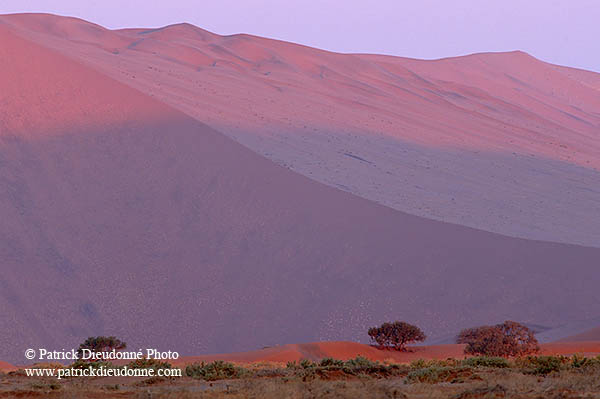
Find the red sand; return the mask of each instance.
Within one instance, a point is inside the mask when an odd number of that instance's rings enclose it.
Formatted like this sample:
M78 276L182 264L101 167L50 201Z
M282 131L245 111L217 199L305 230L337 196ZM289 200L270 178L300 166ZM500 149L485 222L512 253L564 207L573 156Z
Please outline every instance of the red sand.
M286 342L340 339L362 340L368 327L386 320L401 318L420 325L433 339L453 333L461 328L511 319L548 326L562 325L596 316L599 249L512 238L406 214L318 183L275 164L193 118L122 83L64 53L50 49L50 42L34 43L29 35L3 22L0 18L0 132L0 255L3 277L0 281L0 352L3 359L19 363L25 347L71 348L90 335L116 335L135 347L175 350L185 354L234 351ZM261 52L243 44L249 37L219 38L250 59ZM316 72L309 56L290 56L304 76ZM176 33L212 40L210 34L182 25ZM238 76L229 71L219 79L232 89ZM79 32L68 23L61 27L59 38ZM97 50L99 46L70 42L74 47ZM239 103L226 108L233 114L244 109ZM340 55L310 50L337 59ZM286 89L303 86L289 81ZM103 48L101 54L118 56ZM98 36L90 33L84 41Z
M346 360L362 356L372 360L381 361L391 361L403 363L408 363L420 359L433 359L442 360L450 358L464 359L464 345L450 344L446 345L416 346L410 347L410 351L402 352L387 350L380 350L371 346L353 342L315 342L317 343L297 344L286 345L254 351L228 354L198 356L181 358L174 365L184 365L196 362L209 362L217 360L222 360L237 363L257 363L264 362L283 363L305 359L314 361L328 357L337 359ZM576 354L588 356L600 356L600 341L593 342L571 343L559 343L541 344L541 355L571 355Z
M81 20L49 15L24 14L0 17L12 29L42 45L59 50L208 124L276 162L326 184L412 214L519 237L600 247L600 218L588 217L596 212L600 194L593 187L600 187L600 74L547 64L521 52L480 54L434 61L423 61L389 56L338 54L284 42L245 35L220 36L185 23L157 29L130 29L111 31Z
M181 359L174 364L178 365L189 364L195 362L221 360L239 363L251 363L266 362L285 363L289 361L299 361L303 359L316 360L328 357L345 360L363 356L372 360L392 360L402 362L408 362L419 359L445 359L449 357L463 358L464 345L447 345L425 346L411 348L411 352L403 352L380 350L371 346L354 342L338 342L320 342L301 344L291 344L254 351L228 354L210 355L187 357Z
M452 344L445 345L413 346L409 347L409 351L401 352L390 350L381 350L369 345L354 342L338 341L331 342L319 342L300 344L292 344L245 352L183 357L171 363L180 367L197 362L209 362L220 360L241 364L248 363L274 363L283 364L294 361L298 362L304 359L315 361L325 358L347 360L362 356L374 361L388 361L400 363L409 363L419 359L432 360L444 360L449 358L460 359L465 358L464 345ZM542 344L540 355L561 355L568 356L577 354L591 357L600 355L600 341L589 341L585 342L567 342ZM18 368L0 360L0 371L9 372Z
M600 341L600 327L599 327L571 336L562 339L556 342L571 342L594 341Z
M10 364L2 361L0 361L0 372L8 372L16 370L17 368Z

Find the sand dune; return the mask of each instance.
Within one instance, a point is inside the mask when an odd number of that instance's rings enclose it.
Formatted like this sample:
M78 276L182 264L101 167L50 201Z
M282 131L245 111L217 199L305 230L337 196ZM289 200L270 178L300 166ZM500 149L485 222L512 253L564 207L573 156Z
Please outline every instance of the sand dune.
M8 372L16 370L16 368L10 364L2 361L0 361L0 372Z
M402 352L387 350L380 350L369 345L354 342L335 341L331 342L319 342L300 344L292 344L246 352L214 355L193 356L180 359L174 364L181 365L204 361L208 362L218 360L240 363L254 363L265 362L284 363L306 359L314 361L329 357L337 359L347 360L362 356L372 360L381 361L389 360L401 362L409 362L419 359L432 359L463 358L464 345L441 345L412 347L409 352Z
M22 364L25 347L56 349L76 347L87 335L117 334L135 348L154 347L191 354L238 351L278 344L336 339L364 341L366 328L387 319L402 319L419 324L432 338L453 333L463 327L508 319L552 326L598 316L597 278L600 249L513 238L406 214L308 179L270 161L188 115L114 79L73 54L68 56L45 41L33 42L34 33L0 21L0 167L0 259L3 275L0 284L0 331L0 358ZM305 73L312 73L312 64L306 60ZM228 108L232 114L241 110L237 105ZM190 34L204 35L185 25ZM364 163L360 159L344 156L353 162Z
M600 341L600 326L587 331L568 337L562 339L557 342L575 342Z
M445 345L415 346L410 347L409 351L403 352L388 350L381 350L371 346L354 342L315 342L317 343L293 344L247 352L216 355L209 355L181 358L175 364L181 366L201 361L208 362L220 360L238 363L258 363L262 362L285 363L293 361L299 362L304 359L315 361L328 357L336 359L347 360L362 356L375 361L389 361L403 363L409 363L421 359L432 360L430 359L443 360L450 358L460 359L464 358L464 345L451 344ZM600 355L600 341L576 343L572 342L541 344L541 355L577 355L595 356Z
M245 35L220 36L185 23L156 29L128 29L111 31L81 20L45 15L13 15L0 18L27 37L77 59L184 112L213 127L272 160L320 182L412 214L514 236L600 247L600 219L588 216L598 213L600 178L600 74L551 65L522 52L480 54L434 61L425 61L386 56L338 54L284 42Z
M173 366L181 367L198 362L209 362L221 360L238 364L277 363L283 365L289 362L299 362L305 359L313 361L318 361L325 358L348 360L361 356L374 361L386 362L409 363L420 359L429 360L445 360L449 358L462 359L466 357L464 353L464 345L453 344L443 345L411 346L405 353L391 350L381 350L370 345L346 341L328 341L299 344L291 344L264 348L260 350L234 353L183 357L172 362ZM562 355L566 356L575 355L596 356L600 355L600 341L550 343L541 345L541 355ZM9 372L18 368L0 360L0 371Z

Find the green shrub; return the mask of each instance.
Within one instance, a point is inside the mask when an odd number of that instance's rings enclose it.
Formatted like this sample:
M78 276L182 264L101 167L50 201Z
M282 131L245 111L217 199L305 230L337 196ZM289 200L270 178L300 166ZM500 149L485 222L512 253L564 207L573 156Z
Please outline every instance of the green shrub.
M286 365L286 368L289 369L296 369L300 368L300 367L296 361L288 361Z
M408 366L394 365L387 365L373 361L359 355L358 357L344 361L338 359L326 358L317 363L307 360L302 360L299 364L295 362L288 362L285 370L280 371L282 374L300 377L304 379L308 379L320 377L326 378L332 372L342 372L347 375L352 376L371 376L380 378L384 377L393 376L406 375L409 371Z
M474 357L466 359L462 362L465 366L476 367L501 368L508 368L509 364L507 360L503 358L499 357L490 357L482 356L480 357Z
M336 359L330 358L324 358L320 361L319 365L320 367L337 368L341 368L345 365L344 361Z
M383 377L405 375L408 371L408 367L397 365L387 365L377 362L372 361L359 355L357 358L346 361L342 369L346 374L353 375L366 375L376 377Z
M569 366L574 370L587 373L588 372L596 373L600 373L600 357L591 358L574 355L571 359Z
M429 360L421 359L411 362L409 367L414 370L422 369L426 368L435 367L458 367L462 365L462 361L457 359L450 358L443 360L433 359Z
M314 368L318 366L317 363L311 361L307 359L304 359L300 361L300 368L305 369Z
M426 360L422 359L418 359L410 363L410 368L416 370L426 368L428 367L428 363Z
M381 366L378 362L369 360L369 359L359 355L356 358L347 360L344 364L346 367L353 368L368 368Z
M187 366L185 370L186 375L190 377L209 381L238 378L242 377L247 372L244 368L236 367L234 364L222 361L215 361L211 363L200 362L202 363L195 363Z
M528 357L517 359L516 363L518 367L521 367L526 374L543 375L547 375L551 373L560 371L569 359L562 356L528 356Z
M571 367L574 368L580 368L584 367L588 364L589 364L591 359L589 359L585 357L581 357L576 354L571 358Z

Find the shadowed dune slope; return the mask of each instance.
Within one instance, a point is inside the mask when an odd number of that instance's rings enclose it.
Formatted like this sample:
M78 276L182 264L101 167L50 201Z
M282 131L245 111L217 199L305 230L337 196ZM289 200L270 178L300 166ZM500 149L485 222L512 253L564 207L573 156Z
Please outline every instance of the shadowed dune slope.
M182 355L239 351L269 345L330 339L363 340L366 328L387 319L400 318L421 325L431 337L452 333L462 327L511 319L550 326L593 317L598 307L597 282L600 249L517 239L409 215L332 188L280 167L196 120L55 51L22 38L0 22L0 128L0 265L3 274L0 280L0 358L21 364L25 348L69 349L89 335L117 335L134 348L152 347L179 351Z
M247 35L220 36L185 23L154 29L126 29L112 31L81 20L50 15L25 14L0 17L2 21L39 43L61 51L200 120L272 160L320 182L412 214L519 237L600 247L600 218L590 217L600 211L600 74L547 64L523 52L491 53L429 61L374 55L338 54L299 45Z

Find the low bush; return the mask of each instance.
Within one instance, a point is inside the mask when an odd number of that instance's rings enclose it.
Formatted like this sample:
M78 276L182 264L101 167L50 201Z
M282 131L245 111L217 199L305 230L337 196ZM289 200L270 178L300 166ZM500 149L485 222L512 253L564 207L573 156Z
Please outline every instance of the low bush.
M210 381L239 378L249 372L243 368L235 366L234 364L222 361L215 361L211 363L200 362L202 363L195 363L187 366L185 370L185 374L190 377Z
M561 356L528 356L524 358L520 358L516 360L516 365L522 369L525 374L543 375L547 375L553 372L558 372L567 365L568 358Z
M591 369L596 370L600 370L600 356L593 358L586 357L575 355L571 358L571 362L570 364L571 368L578 370L582 370L586 371Z
M493 357L481 356L479 357L474 357L466 359L462 362L465 366L476 367L501 368L509 368L509 362L505 358L497 357Z
M422 369L425 368L429 367L428 361L427 361L423 359L419 359L410 363L410 368L414 370Z
M380 378L395 375L401 374L402 368L397 365L385 365L378 362L375 362L363 357L359 356L357 358L349 360L345 362L342 370L347 374L352 375L366 375Z
M315 368L318 366L317 363L311 361L307 359L304 359L300 361L300 368L305 369Z
M330 358L325 358L318 362L313 362L309 360L302 360L299 364L295 362L288 362L286 369L294 375L306 379L317 377L329 377L334 373L338 376L370 376L380 378L396 375L406 375L409 371L408 367L395 364L388 365L373 361L361 356L346 361Z
M462 366L462 361L458 359L449 358L444 360L437 359L433 359L429 360L419 359L410 363L410 369L416 370L421 369L432 367L457 367Z
M344 361L336 359L330 358L324 358L319 362L319 366L322 367L337 368L341 368L345 365Z
M362 356L357 356L356 358L347 360L344 364L344 367L354 369L365 369L382 366L382 364L378 363L379 362L369 360L369 359Z

